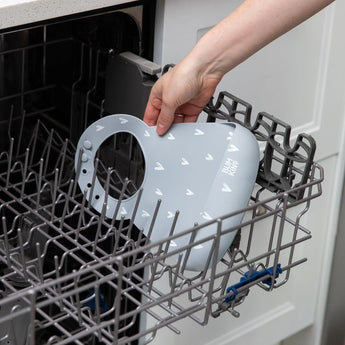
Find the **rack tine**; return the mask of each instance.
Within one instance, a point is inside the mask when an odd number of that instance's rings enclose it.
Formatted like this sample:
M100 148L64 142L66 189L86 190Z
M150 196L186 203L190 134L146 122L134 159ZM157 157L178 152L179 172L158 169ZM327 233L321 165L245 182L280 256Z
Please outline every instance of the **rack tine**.
M84 218L85 206L86 202L87 190L85 190L83 194L83 197L82 202L80 208L80 212L76 229L75 240L78 241L79 239L80 232L82 224L82 222Z
M40 244L39 242L36 242L36 247L37 259L38 273L41 284L42 283L44 282L43 269L43 264L41 255Z
M41 188L43 177L43 158L41 158L39 162L39 173L37 187L36 205L36 210L38 210L40 203Z
M156 204L155 210L153 215L149 230L148 231L146 239L146 245L150 240L150 239L154 226L157 216L161 202L161 199L159 199Z
M104 191L105 189L104 198L104 203L108 203L109 192L110 184L110 178L112 170L109 166L107 169L107 176Z
M33 154L36 150L36 146L38 137L38 134L40 126L40 120L38 120L35 127L33 134L33 141L31 150ZM30 164L28 165L32 166L33 164L34 154L31 155Z
M21 198L23 198L25 190L26 178L27 173L28 169L29 154L30 152L29 148L27 148L25 154L25 158L23 170L23 176L21 190Z
M2 224L4 236L4 244L7 261L7 263L8 267L12 269L11 261L10 256L10 248L7 229L7 223L6 218L4 215L2 218Z
M13 148L14 144L14 140L13 136L10 140L10 146L9 151L8 162L6 178L6 188L10 187L9 186L9 181L10 177L11 167L13 156Z
M47 144L47 149L45 161L44 171L44 175L48 174L47 173L48 166L49 162L50 155L52 144L53 137L54 133L54 129L51 129L48 139Z
M83 150L84 149L80 148L78 154L77 166L75 178L75 183L73 189L73 194L71 195L75 196L76 191L78 184L79 177L80 175L82 159Z
M207 324L208 321L211 313L212 309L213 291L215 283L216 271L218 260L219 247L221 238L222 221L221 219L217 219L217 232L216 237L214 241L215 243L214 247L212 264L210 272L209 288L208 293L207 303L205 311L204 324Z
M67 154L67 148L69 140L67 139L65 139L61 152L60 157L61 155L60 171L58 182L58 185L62 184L61 183L63 172L65 170L63 170L65 162L65 161Z
M118 291L117 291L114 303L114 319L113 338L113 345L118 345L118 339L120 324L121 302L121 292L123 281L123 269L124 269L123 265L122 258L118 258L120 259L116 261L117 267L118 276L117 281L117 287Z
M174 217L170 230L168 238L169 237L173 236L173 235L180 212L178 211L176 211ZM171 241L171 239L167 240L165 248L163 253L164 255L164 257L167 253L168 252Z
M7 132L8 136L8 139L11 140L11 133L12 125L14 110L14 105L12 104L10 108L9 119L8 124L8 128Z
M57 287L56 285L57 292L60 296L62 294L61 283L59 280L60 276L59 263L58 258L55 254L54 259L55 272L57 283ZM59 303L61 312L63 309L63 305L62 300L63 299L59 298Z
M288 198L288 194L284 192L284 197L282 201L283 205L281 217L279 226L278 237L277 239L275 252L273 266L274 267L273 272L277 272L277 269L281 248L283 236L285 219L286 219L287 208ZM271 279L272 283L271 286L271 290L273 289L274 285L274 276L272 275Z
M135 242L134 245L134 249L136 249L140 247L141 240L143 235L143 231L141 230L139 230L138 238ZM132 264L135 265L137 260L137 258L139 254L139 252L136 252L133 256L132 260Z
M183 275L187 264L187 263L190 253L192 249L193 242L194 242L197 230L196 227L199 225L196 223L195 222L193 232L192 230L191 235L188 244L188 248L187 248L185 253L183 262L181 270L181 272Z
M96 59L94 69L95 71L94 80L91 79L92 73L92 65L91 67L92 59L91 59L93 52L91 48L89 50L90 57L90 61L89 70L90 70L89 75L90 83L93 82L93 84L89 90L87 91L85 101L85 113L84 111L85 126L87 126L88 122L89 109L90 101L90 96L95 90L97 86L98 78L98 70L99 62L100 50L96 50Z
M114 228L115 236L114 246L113 251L113 256L115 256L116 255L120 245L120 240L121 232L123 231L124 221L125 219L123 215L120 220L120 223L118 229Z
M66 193L66 197L64 209L62 215L60 219L60 228L61 230L65 222L65 219L68 209L71 195L73 186L74 184L74 180L72 179L71 178L67 194Z
M75 114L74 113L76 93L75 88L76 90L77 85L81 82L83 78L84 68L84 53L85 45L86 44L82 43L80 45L80 61L79 76L77 80L72 84L71 91L71 97L70 114L70 118L73 118Z
M178 257L178 259L175 268L172 272L173 276L173 278L171 282L170 290L170 294L172 294L175 290L177 286L177 280L179 275L180 267L181 269L181 264L183 256L183 255L181 252ZM168 303L169 308L171 307L172 303L172 298ZM175 271L175 275L174 273Z
M119 196L118 201L115 208L112 221L111 226L114 226L115 221L119 211L121 203L124 197L126 188L127 188L129 182L128 178L125 178L121 192Z
M98 242L101 232L102 224L104 220L104 216L106 212L107 208L107 203L105 202L104 201L103 205L100 217L99 217L97 229L95 236L94 242L93 245L93 253L94 255L97 249L98 243Z
M20 228L17 229L17 230L19 245L20 254L22 263L23 271L23 273L25 280L28 280L28 278L26 262L24 251L24 247L23 243L22 232Z
M160 261L156 259L151 265L151 274L152 274L148 287L148 292L151 292L157 271ZM158 246L157 253L161 253L162 249L163 243L162 243Z
M59 175L59 170L57 167L55 170L54 177L54 181L52 193L52 207L50 220L52 221L54 220L56 203L57 194L59 183L58 185Z
M274 238L276 231L278 220L279 216L278 213L274 213L271 228L270 237L268 246L267 250L270 251L272 250L273 246ZM271 256L267 256L265 265L267 268L270 264L270 262ZM280 209L281 207L281 199L277 204L275 210Z
M156 271L154 270L152 266L151 267L151 275L150 279L148 283L147 290L148 293L150 294L152 290L154 280L155 280ZM147 266L147 270L148 272L146 273L149 273L149 266Z
M96 316L95 314L96 323L99 324L100 324L101 319L100 318L100 297L99 299L100 293L99 285L100 284L96 283L94 291L95 295L95 308ZM102 334L100 329L99 328L97 332L98 334L98 339L101 343L102 339Z
M14 345L18 345L17 336L16 332L15 331L15 327L16 323L15 320L10 320L10 331L12 335L13 333L13 339ZM20 306L16 305L11 309L10 313L15 312L20 308L18 307Z
M77 272L74 268L73 273L74 275L75 273L74 279L73 277L74 283L74 288L76 292L75 291L76 301L76 306L77 310L78 318L79 325L82 325L83 319L82 321L81 307L80 298L78 290L78 281L76 272Z
M138 194L136 198L136 202L134 207L130 221L129 227L128 230L128 237L131 238L132 238L132 230L134 222L134 220L136 216L140 201L142 196L143 190L143 188L140 188Z
M47 342L47 345L53 345L59 343L61 340L61 338L55 335L54 335L50 337L49 338Z
M30 322L28 334L29 338L29 344L31 345L35 345L35 338L36 340L35 331L36 327L35 326L35 322L36 316L35 318L36 312L36 293L35 291L31 289L28 293L30 297Z
M203 281L206 278L207 272L212 259L214 255L215 250L215 246L216 244L214 240L211 247L211 250L210 250L206 261L202 271L201 278Z
M95 158L94 172L93 173L91 185L89 196L90 205L91 205L91 201L93 196L94 188L97 175L98 168L99 164L99 158Z
M21 119L19 132L17 145L16 156L18 156L19 155L21 143L23 135L24 124L26 112L24 109L21 113Z
M235 248L230 259L230 260L227 265L226 270L227 273L224 274L222 280L221 284L220 284L222 288L221 287L221 291L220 295L222 296L226 294L225 293L227 286L231 273L230 269L233 267L237 254L239 251L239 249Z
M136 242L135 243L135 248L140 248L141 246L141 242L144 235L143 230L144 229L138 229L138 238Z

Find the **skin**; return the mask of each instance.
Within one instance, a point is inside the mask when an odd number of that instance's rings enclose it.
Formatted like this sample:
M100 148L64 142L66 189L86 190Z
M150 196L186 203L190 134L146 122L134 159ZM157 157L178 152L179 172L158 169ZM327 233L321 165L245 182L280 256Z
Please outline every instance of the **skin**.
M157 125L157 133L162 136L170 127L172 123L185 122L195 122L198 116L213 94L218 84L224 75L266 45L312 16L335 0L246 0L233 12L202 37L190 53L173 68L159 79L152 88L143 119L149 126Z

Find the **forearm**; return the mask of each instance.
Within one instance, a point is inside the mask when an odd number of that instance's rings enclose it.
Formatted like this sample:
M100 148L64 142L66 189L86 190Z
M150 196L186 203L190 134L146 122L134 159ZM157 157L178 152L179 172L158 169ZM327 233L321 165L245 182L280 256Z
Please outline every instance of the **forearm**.
M203 36L189 54L173 68L159 79L152 89L144 117L145 122L150 125L157 125L157 134L164 134L173 122L186 122L195 121L200 113L211 97L223 75L279 36L296 26L332 2L334 0L246 0L232 13Z
M325 7L334 0L247 0L233 12L201 38L195 47L186 58L187 62L193 63L202 75L217 79L221 79L223 75L279 36L293 28Z

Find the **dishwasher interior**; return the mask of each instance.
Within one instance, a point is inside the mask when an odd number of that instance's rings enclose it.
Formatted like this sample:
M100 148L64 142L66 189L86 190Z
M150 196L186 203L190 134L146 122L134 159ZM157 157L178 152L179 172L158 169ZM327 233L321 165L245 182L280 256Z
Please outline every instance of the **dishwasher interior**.
M173 323L187 316L201 325L207 324L210 317L219 317L225 312L239 318L239 307L243 302L256 303L248 295L252 289L262 288L268 292L287 283L294 267L308 260L299 249L300 244L312 237L310 231L303 226L303 216L309 209L311 200L320 195L324 169L314 162L315 142L310 136L303 134L290 143L291 127L263 111L253 118L251 105L227 92L222 92L203 109L209 121L234 121L248 128L254 133L263 150L256 185L248 207L193 226L178 234L174 234L174 225L168 229L164 240L154 242L133 224L134 215L130 220L105 217L108 194L120 200L116 213L121 212L121 201L139 193L145 170L145 161L135 137L122 133L108 139L100 147L95 164L95 174L107 192L102 213L98 213L88 203L85 192L78 188L78 175L83 173L74 167L77 141L87 126L96 120L115 112L115 93L114 76L110 77L110 61L126 50L151 60L153 33L153 5L140 1L133 4L143 20L139 23L124 9L119 7L51 21L0 33L0 252L0 344L146 344L151 342L161 327L168 327L172 332L180 333ZM199 273L186 270L188 255L192 248L210 240L214 242L205 269ZM217 245L222 235L237 230L236 239L224 257L217 264ZM198 230L214 223L218 233L197 242L193 240ZM226 229L222 224L224 220L245 213L241 226ZM184 248L176 250L169 249L179 236L189 236L190 240ZM154 78L143 73L141 77L145 86ZM128 89L131 104L140 96ZM179 210L172 216L176 222L180 213L189 210Z

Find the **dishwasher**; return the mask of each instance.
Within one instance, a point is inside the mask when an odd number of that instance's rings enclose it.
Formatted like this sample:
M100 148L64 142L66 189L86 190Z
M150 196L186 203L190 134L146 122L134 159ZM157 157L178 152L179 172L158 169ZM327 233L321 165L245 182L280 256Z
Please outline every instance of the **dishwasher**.
M312 199L320 195L324 169L313 161L316 145L312 137L302 133L295 140L290 139L291 127L268 113L260 112L254 117L249 103L225 91L210 100L203 112L208 122L232 122L242 125L254 134L261 148L259 168L253 193L247 206L185 229L182 233L174 233L174 226L179 212L172 214L173 222L163 239L151 241L150 236L134 225L134 217L127 219L106 216L107 198L111 196L124 200L140 193L145 171L145 160L139 144L134 136L122 132L106 140L99 148L95 162L95 174L106 190L102 209L99 213L89 204L86 193L77 186L81 169L74 168L78 139L88 126L99 119L115 113L126 113L141 117L151 87L160 71L152 62L153 4L138 1L132 5L114 7L33 24L0 32L0 213L0 344L16 345L55 344L149 344L163 326L178 334L175 322L187 317L202 325L226 312L240 318L239 306L244 303L256 304L249 294L252 289L263 289L268 293L288 283L294 268L308 260L297 249L311 237L311 232L303 226L302 218L308 211ZM188 252L208 239L213 242L212 249L205 267L197 272L187 269ZM221 236L236 231L235 239L219 262L216 258ZM212 223L218 230L206 239L194 241L196 233ZM135 5L141 8L142 20L139 24L126 10ZM225 220L244 214L240 225L230 228L223 225ZM190 238L185 247L170 251L172 244L182 236ZM153 217L150 227L151 231L157 226ZM159 213L159 201L154 212ZM163 73L171 67L165 66Z

